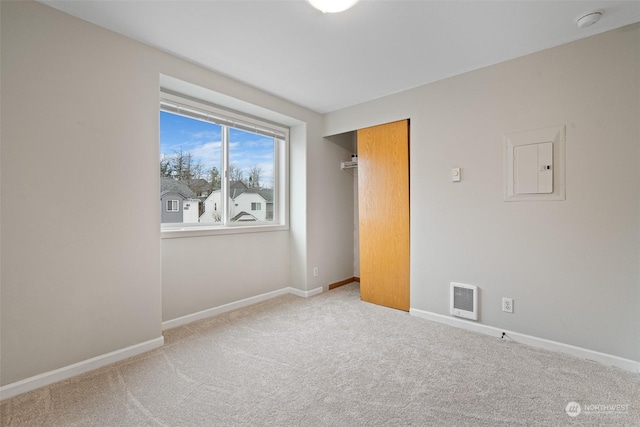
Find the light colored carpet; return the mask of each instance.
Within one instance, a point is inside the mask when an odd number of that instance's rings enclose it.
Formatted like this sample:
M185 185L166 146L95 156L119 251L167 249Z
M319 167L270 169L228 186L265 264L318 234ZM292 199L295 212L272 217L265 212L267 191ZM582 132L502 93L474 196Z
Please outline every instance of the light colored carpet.
M372 426L623 425L640 425L640 377L630 372L419 319L398 311L361 302L356 283L307 299L285 296L165 332L166 346L148 353L5 401L0 405L2 426L261 426ZM583 412L572 418L564 410L571 400L580 404ZM621 405L615 409L592 405Z

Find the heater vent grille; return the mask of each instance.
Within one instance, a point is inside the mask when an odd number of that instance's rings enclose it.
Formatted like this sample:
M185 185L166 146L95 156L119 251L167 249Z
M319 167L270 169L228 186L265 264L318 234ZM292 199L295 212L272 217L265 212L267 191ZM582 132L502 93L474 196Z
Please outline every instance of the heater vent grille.
M477 302L478 290L477 286L451 282L450 307L450 313L455 316L476 320L478 317Z

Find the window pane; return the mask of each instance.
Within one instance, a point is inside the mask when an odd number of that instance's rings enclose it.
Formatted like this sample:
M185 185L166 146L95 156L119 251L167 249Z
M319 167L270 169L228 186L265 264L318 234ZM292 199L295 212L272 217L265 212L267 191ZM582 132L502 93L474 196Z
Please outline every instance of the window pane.
M281 179L286 179L287 129L251 118L217 109L213 106L186 99L170 94L161 93L160 134L161 218L164 232L198 230L217 231L218 227L211 228L206 225L243 225L248 226L265 224L274 225L280 224L280 219L286 226L286 207L278 205L287 201L286 189ZM284 195L277 194L278 189L284 189ZM196 227L184 227L191 224Z
M274 159L275 142L273 138L234 128L229 128L229 204L230 208L229 215L229 222L241 222L274 221L274 189L275 183L274 172L275 168ZM265 210L258 207L264 204Z
M205 222L212 223L221 221L220 202L221 174L222 169L221 126L219 125L167 112L160 111L160 145L161 151L160 166L161 186L160 190L161 206L169 200L176 200L174 208L162 211L162 223L192 223ZM179 210L179 200L189 203L189 209Z

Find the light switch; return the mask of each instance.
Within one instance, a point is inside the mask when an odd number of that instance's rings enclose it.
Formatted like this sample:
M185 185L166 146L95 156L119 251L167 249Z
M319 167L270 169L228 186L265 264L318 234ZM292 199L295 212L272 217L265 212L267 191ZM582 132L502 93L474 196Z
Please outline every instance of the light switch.
M461 180L461 169L459 168L453 168L452 171L452 181L455 182L460 182Z

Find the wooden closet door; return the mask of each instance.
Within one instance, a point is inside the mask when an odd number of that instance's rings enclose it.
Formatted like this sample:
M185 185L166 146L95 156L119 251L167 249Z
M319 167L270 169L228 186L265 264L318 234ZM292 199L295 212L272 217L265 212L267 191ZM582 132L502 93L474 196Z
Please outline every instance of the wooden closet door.
M409 310L409 270L410 266L409 227L409 121L404 120L357 131L358 157L358 187L360 250L360 291L362 300L376 304L407 311Z

